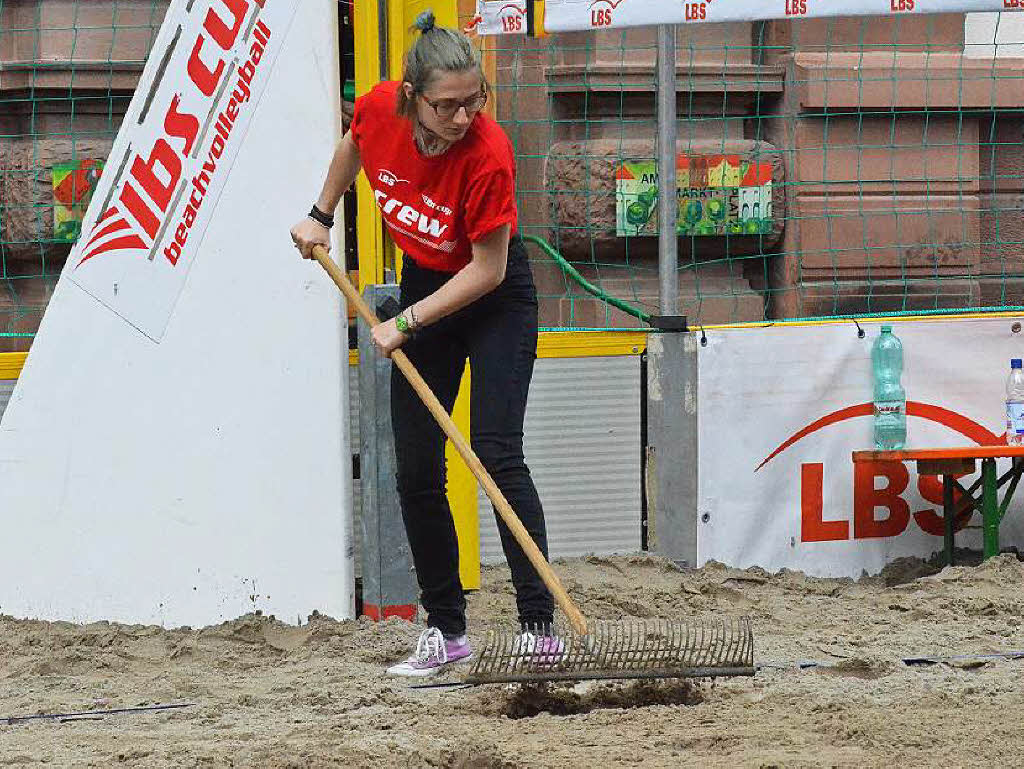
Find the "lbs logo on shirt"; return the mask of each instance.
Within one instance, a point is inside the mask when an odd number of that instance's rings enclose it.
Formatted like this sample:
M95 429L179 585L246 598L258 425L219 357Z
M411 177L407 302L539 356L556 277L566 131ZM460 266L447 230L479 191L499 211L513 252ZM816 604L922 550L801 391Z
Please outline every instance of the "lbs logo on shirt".
M401 183L408 183L408 180L397 178L399 177L388 169L381 169L378 175L378 180L382 183L390 187L393 187Z

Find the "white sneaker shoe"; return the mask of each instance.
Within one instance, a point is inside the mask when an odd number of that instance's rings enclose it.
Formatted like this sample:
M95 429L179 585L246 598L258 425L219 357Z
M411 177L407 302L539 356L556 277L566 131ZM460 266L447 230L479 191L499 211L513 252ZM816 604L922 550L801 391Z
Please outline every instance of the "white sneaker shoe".
M523 632L518 637L513 645L512 653L514 657L522 658L525 662L543 666L554 665L562 661L566 653L564 641L556 635L539 635L529 632Z
M412 655L402 662L387 668L386 675L398 677L425 677L437 674L448 664L468 660L472 653L467 637L463 635L455 639L446 639L438 628L427 628L419 637L415 651Z

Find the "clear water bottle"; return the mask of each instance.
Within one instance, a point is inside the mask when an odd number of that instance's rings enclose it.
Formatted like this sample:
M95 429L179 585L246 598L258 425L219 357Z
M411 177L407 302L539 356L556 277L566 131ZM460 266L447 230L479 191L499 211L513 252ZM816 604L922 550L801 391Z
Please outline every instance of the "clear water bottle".
M1006 383L1006 412L1007 416L1006 441L1008 445L1017 446L1024 445L1024 372L1021 359L1012 359L1010 373Z
M874 404L874 437L876 448L880 450L891 450L903 448L906 442L906 396L900 381L903 368L903 351L901 342L892 332L892 325L882 325L880 334L873 345L871 354L873 370Z

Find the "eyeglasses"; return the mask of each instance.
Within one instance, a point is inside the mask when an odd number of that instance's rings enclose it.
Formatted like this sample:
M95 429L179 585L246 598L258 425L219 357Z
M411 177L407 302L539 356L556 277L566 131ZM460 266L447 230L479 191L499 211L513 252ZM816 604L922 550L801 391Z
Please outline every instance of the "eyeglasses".
M427 104L433 108L439 119L449 120L455 117L460 109L465 109L468 117L472 117L484 107L488 99L487 91L482 89L478 94L465 101L454 99L429 100L425 95L419 94Z

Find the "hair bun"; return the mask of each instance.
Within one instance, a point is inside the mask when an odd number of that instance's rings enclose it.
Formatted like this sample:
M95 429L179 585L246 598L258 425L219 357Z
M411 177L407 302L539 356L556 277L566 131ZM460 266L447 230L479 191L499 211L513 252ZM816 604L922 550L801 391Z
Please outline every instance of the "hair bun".
M417 16L413 26L420 31L422 35L435 28L436 20L434 13L432 9L428 9Z

